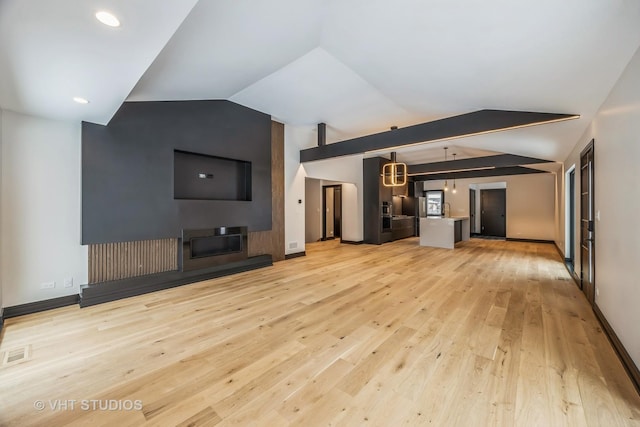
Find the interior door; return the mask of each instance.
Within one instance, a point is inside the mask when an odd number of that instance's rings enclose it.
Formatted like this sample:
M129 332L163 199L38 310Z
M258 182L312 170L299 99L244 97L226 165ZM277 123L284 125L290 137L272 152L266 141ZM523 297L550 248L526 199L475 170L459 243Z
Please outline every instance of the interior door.
M341 237L342 203L341 190L341 185L333 185L331 186L323 186L323 216L322 220L323 224L323 231L322 240L329 240L337 237Z
M581 277L581 287L586 296L588 301L593 305L595 301L595 233L594 210L594 142L593 139L581 154L581 185L580 189L581 193L580 217Z
M469 192L469 204L470 226L470 233L476 233L475 221L476 205L476 190L474 189L470 189Z
M334 189L334 237L341 238L342 203L341 190L341 186L335 186Z
M488 189L480 191L481 203L481 234L486 236L501 237L506 237L506 189Z

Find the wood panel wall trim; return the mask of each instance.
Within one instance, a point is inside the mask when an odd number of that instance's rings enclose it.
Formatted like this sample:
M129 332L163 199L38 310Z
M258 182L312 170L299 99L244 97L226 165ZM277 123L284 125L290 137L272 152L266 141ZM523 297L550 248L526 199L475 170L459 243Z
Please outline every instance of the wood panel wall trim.
M89 245L89 264L88 268L90 284L170 271L178 270L177 252L178 248L178 239L174 238L166 239L98 244Z
M271 253L274 261L284 260L285 254L285 193L284 170L284 135L285 125L278 122L272 121L271 136L272 140L271 144L272 154L272 221L272 249Z
M597 318L601 324L605 333L615 350L620 360L637 391L640 395L640 371L613 329L602 312L596 304L593 305L593 310Z
M272 201L272 229L268 231L248 232L248 253L249 257L267 254L271 254L274 261L280 261L285 259L284 222L284 207L285 203L284 192L284 124L278 122L272 121L271 132L271 155Z

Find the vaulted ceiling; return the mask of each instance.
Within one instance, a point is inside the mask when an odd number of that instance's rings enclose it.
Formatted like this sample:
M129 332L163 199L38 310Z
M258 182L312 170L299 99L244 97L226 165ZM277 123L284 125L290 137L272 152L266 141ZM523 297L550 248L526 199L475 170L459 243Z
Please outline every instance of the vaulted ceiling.
M106 124L123 101L214 99L227 99L269 114L287 124L314 129L318 122L326 122L328 143L388 130L390 126L407 126L482 109L495 109L580 114L580 119L398 149L398 159L411 164L442 160L444 144L451 146L460 159L501 152L558 161L565 160L640 44L640 2L625 0L450 1L384 0L135 0L0 0L0 108L59 120L83 120ZM120 28L107 28L94 19L96 10L111 10L123 23ZM87 105L76 105L71 99L77 95L91 100Z

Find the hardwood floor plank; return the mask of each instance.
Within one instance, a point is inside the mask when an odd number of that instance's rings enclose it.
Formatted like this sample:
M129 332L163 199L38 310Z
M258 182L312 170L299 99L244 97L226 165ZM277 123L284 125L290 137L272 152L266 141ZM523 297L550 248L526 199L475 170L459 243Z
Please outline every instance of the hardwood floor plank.
M523 242L472 240L457 245L455 250L420 247L416 237L383 245L342 245L336 240L305 245L307 256L275 263L273 267L233 275L86 308L68 307L5 320L0 347L0 354L26 345L32 349L28 361L0 367L0 426L106 425L132 426L197 425L254 426L297 425L477 425L640 426L640 400L584 297L572 281L552 245ZM34 410L34 400L93 400L104 401L142 400L141 410Z

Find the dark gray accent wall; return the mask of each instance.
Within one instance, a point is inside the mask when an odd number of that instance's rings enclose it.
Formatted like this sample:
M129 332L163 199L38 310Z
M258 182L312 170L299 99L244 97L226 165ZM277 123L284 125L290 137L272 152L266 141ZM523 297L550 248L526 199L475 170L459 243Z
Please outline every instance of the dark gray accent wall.
M270 230L272 221L271 180L271 120L270 116L228 101L208 100L204 101L125 102L107 126L83 122L82 127L82 244L90 244L179 237L182 229L214 228L224 226L247 226L250 232ZM251 162L252 201L215 200L174 200L174 150L179 150ZM216 179L225 180L222 175Z

